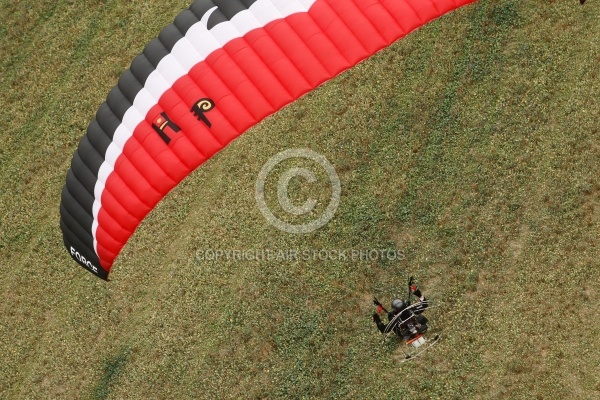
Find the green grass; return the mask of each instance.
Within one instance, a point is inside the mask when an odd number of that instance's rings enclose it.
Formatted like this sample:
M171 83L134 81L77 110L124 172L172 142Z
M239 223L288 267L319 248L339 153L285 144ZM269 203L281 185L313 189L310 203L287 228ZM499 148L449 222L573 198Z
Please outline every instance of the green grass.
M598 139L600 50L597 2L482 1L441 18L309 94L249 131L185 180L151 212L119 256L107 285L75 265L64 249L58 224L60 193L72 154L99 104L133 58L187 3L91 1L0 2L0 118L6 125L0 133L0 399L296 398L557 399L596 399L600 396L599 251L600 148ZM325 155L335 167L342 183L342 201L331 223L309 235L288 235L267 224L254 202L254 182L264 162L279 151L304 146ZM426 294L439 306L428 313L444 340L417 363L399 364L402 353L395 342L383 346L371 319L373 294L386 302L403 293L407 275L415 275ZM194 255L209 249L389 249L402 250L403 261L206 261ZM312 191L311 187L296 185L291 197L302 200Z
M131 353L131 348L129 347L119 352L116 356L106 362L104 372L99 383L95 388L92 397L99 400L108 398L112 387L115 385L119 377L122 373Z

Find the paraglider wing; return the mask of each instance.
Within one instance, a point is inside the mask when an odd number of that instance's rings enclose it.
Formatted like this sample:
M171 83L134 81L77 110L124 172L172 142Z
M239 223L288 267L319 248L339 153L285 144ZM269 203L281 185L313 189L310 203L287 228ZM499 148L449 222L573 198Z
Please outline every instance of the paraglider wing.
M60 209L63 238L68 252L78 263L105 280L117 255L145 216L161 199L187 175L249 128L294 100L436 17L475 0L196 0L143 49L143 53L137 56L101 105L74 155L62 194Z

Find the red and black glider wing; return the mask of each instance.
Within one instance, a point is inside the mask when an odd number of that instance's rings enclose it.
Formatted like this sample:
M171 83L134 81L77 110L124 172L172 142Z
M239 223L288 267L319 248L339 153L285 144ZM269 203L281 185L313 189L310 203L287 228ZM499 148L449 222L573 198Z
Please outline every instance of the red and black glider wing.
M60 213L64 243L70 255L80 264L105 280L117 255L148 212L187 175L245 131L279 109L426 23L473 0L197 0L160 33L131 64L100 107L74 155L62 194Z

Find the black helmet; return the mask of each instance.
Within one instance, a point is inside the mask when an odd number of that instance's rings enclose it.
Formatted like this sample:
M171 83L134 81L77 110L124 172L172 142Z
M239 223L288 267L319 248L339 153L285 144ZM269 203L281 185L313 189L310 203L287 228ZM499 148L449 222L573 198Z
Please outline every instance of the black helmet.
M399 299L396 299L392 301L392 308L395 310L399 311L403 310L406 306L403 300Z

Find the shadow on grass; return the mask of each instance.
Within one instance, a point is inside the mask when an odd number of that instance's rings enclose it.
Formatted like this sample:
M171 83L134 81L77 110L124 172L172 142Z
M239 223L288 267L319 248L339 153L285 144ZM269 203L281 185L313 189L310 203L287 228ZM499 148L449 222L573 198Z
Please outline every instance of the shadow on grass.
M101 400L107 399L112 388L122 373L129 359L131 352L131 347L127 346L121 350L118 354L107 361L104 367L103 374L98 384L94 389L92 399Z

